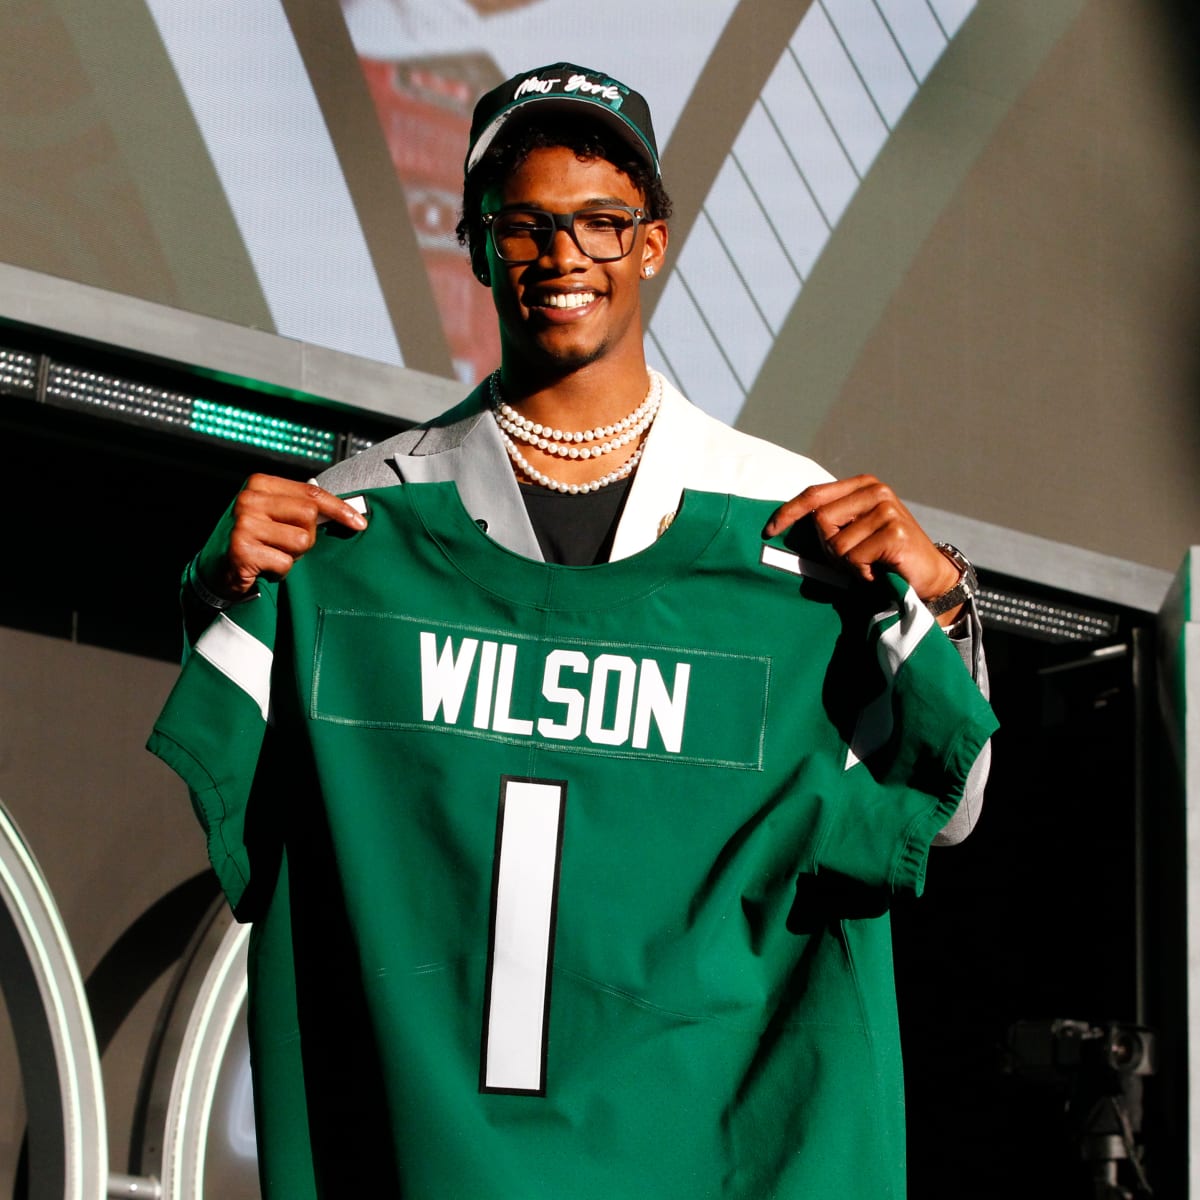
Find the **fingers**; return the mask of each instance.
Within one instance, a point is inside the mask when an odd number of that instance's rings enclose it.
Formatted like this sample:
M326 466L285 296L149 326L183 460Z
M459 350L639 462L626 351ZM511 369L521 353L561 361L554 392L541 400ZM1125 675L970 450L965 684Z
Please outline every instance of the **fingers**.
M233 521L220 568L219 590L229 598L244 596L251 591L260 576L275 580L283 578L296 562L315 542L317 525L323 520L332 520L354 530L366 528L365 518L339 498L316 485L257 473L250 477L235 501L232 512Z
M321 515L348 528L360 531L367 527L367 521L364 515L339 498L315 485L310 485L316 494L314 498Z
M831 521L832 529L827 533L822 527L822 536L831 557L840 561L865 580L872 581L875 577L874 566L899 567L912 555L915 525L899 517L888 504L884 503L841 528Z
M261 539L251 530L236 527L230 536L223 569L224 586L221 590L232 597L245 595L251 591L260 576L272 580L283 579L307 547L291 550Z
M810 487L775 511L764 530L765 536L775 536L811 512L813 524L831 559L866 581L872 581L879 569L895 572L905 578L923 600L938 595L952 587L958 576L954 566L936 547L890 486L867 474Z
M764 535L768 537L777 536L811 512L815 513L831 503L841 501L863 488L880 482L872 476L862 475L811 486L777 509L764 528Z
M273 476L257 474L250 477L238 500L247 510L267 514L272 520L314 528L322 518L335 521L351 529L360 530L366 527L366 519L347 503L313 483L305 483Z
M888 561L903 557L912 536L921 532L914 519L890 488L872 477L859 477L864 481L851 491L833 498L814 510L814 521L831 554L861 568L874 561ZM864 557L873 552L887 552L882 560Z
M813 512L819 528L832 534L862 521L870 521L875 529L889 523L915 522L891 488L872 476L860 476L853 480L855 487L844 492L824 496Z

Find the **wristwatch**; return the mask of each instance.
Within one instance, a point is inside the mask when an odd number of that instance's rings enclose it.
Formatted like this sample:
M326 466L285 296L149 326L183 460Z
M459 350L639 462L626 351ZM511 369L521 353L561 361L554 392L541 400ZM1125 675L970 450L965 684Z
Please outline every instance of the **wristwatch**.
M955 547L948 543L936 543L936 548L952 562L960 571L959 581L948 590L925 601L927 609L935 617L973 598L978 592L978 582L975 570L967 558Z

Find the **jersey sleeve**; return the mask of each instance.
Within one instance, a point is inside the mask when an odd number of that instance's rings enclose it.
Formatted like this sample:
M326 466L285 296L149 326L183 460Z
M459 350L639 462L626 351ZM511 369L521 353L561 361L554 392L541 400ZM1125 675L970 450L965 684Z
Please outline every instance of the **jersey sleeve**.
M888 602L870 617L862 651L866 657L855 677L871 679L869 691L859 692L842 769L847 803L835 806L820 839L817 870L830 870L895 890L922 892L929 846L960 804L971 768L999 724L953 644L904 580L890 575L882 586Z
M272 671L276 631L277 588L264 582L257 597L219 614L194 644L146 746L176 772L188 786L192 802L207 839L209 857L226 897L237 914L251 882L253 858L247 839L247 813L270 715Z

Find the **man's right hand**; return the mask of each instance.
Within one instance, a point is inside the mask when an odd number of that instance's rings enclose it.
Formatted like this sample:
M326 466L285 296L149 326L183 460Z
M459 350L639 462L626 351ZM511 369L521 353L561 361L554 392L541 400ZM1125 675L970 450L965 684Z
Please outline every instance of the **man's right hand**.
M224 600L237 601L252 592L260 575L272 581L284 578L297 560L313 546L317 528L322 519L333 520L357 532L366 528L366 519L342 500L316 485L262 474L251 475L195 565L204 584Z

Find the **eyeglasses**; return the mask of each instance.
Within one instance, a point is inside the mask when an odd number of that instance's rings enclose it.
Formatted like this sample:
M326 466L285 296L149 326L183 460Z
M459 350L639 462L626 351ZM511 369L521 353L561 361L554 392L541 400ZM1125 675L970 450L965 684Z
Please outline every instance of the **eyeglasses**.
M481 221L490 232L494 248L501 261L511 264L532 263L547 253L558 230L566 231L582 253L597 262L615 261L627 256L633 248L637 226L647 218L644 209L613 205L586 208L569 213L555 213L534 209L507 210L503 212L482 214Z

